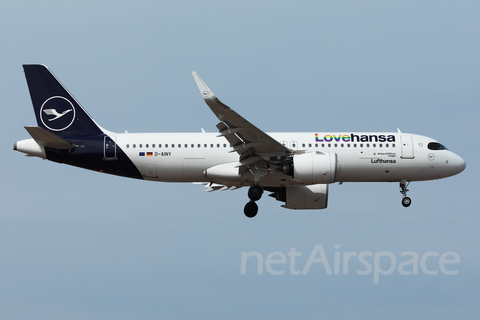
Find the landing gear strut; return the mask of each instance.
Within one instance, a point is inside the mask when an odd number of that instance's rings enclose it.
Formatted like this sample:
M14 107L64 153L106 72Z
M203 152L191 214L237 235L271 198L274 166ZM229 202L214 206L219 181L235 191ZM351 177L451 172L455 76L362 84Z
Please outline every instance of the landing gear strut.
M259 184L254 184L249 188L248 192L248 196L251 201L246 204L244 209L244 213L247 217L251 218L255 217L258 211L258 205L254 201L258 201L261 197L263 193L263 188L258 185Z
M408 197L407 196L407 192L409 191L407 188L410 183L411 182L409 182L405 180L401 180L400 183L400 191L402 194L403 195L402 204L405 207L409 207L411 203L411 199Z

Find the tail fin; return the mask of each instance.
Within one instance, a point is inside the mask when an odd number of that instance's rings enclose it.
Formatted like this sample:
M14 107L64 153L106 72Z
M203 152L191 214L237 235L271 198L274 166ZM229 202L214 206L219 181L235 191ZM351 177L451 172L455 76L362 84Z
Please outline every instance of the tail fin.
M23 65L24 70L32 102L38 125L40 127L59 136L68 136L72 134L99 134L103 133L101 129L55 76L45 65Z

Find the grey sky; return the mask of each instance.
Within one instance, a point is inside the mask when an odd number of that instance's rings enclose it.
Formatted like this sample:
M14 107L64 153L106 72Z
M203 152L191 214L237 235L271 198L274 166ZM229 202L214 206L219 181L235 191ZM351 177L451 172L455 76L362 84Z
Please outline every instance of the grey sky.
M479 317L479 216L476 204L479 174L476 142L479 114L480 4L476 1L298 1L257 1L230 1L5 1L0 12L0 41L2 50L0 110L2 119L0 145L2 150L0 230L0 308L3 319L196 319L335 318L339 319L470 318ZM29 138L23 126L36 124L22 68L23 63L39 63L47 65L102 127L117 132L186 132L215 131L216 118L203 101L189 71L196 70L214 92L224 102L264 131L397 131L410 132L433 137L464 158L468 168L460 175L442 180L410 184L411 208L402 208L398 184L355 184L331 185L327 210L302 212L282 209L280 203L266 196L259 201L259 216L248 220L243 214L247 189L205 194L201 185L144 182L110 176L27 157L12 150L14 141ZM303 269L315 245L322 245L333 270L334 252L392 252L399 263L406 260L400 253L456 252L462 261L447 268L460 270L458 275L401 275L396 271L373 284L373 274L359 275L355 272L365 268L353 258L348 275L328 275L318 262L304 275L290 275L288 263L273 268L286 270L285 275L257 274L254 259L248 262L246 275L240 274L242 252L260 252L265 259L272 252L286 253L296 247L298 269ZM438 269L438 257L427 262L427 268Z

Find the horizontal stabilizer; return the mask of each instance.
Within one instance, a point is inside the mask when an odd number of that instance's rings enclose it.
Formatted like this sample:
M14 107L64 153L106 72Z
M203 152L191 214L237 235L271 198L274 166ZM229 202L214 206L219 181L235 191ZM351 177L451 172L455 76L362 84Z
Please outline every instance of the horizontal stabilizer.
M56 135L42 128L38 127L26 127L25 128L39 146L44 147L58 149L70 149L78 147L72 144Z

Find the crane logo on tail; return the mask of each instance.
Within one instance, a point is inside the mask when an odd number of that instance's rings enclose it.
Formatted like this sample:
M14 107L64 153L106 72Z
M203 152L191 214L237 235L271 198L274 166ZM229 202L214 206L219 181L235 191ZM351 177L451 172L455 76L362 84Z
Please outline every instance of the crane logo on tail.
M40 117L42 122L45 127L53 131L61 131L66 129L71 126L75 119L75 109L71 101L64 97L60 96L53 96L45 101L40 109Z
M74 109L68 109L66 110L62 113L61 114L59 113L54 109L44 109L43 112L47 115L52 115L56 117L49 119L48 120L48 121L52 121L57 119L63 116L69 112L73 110Z

